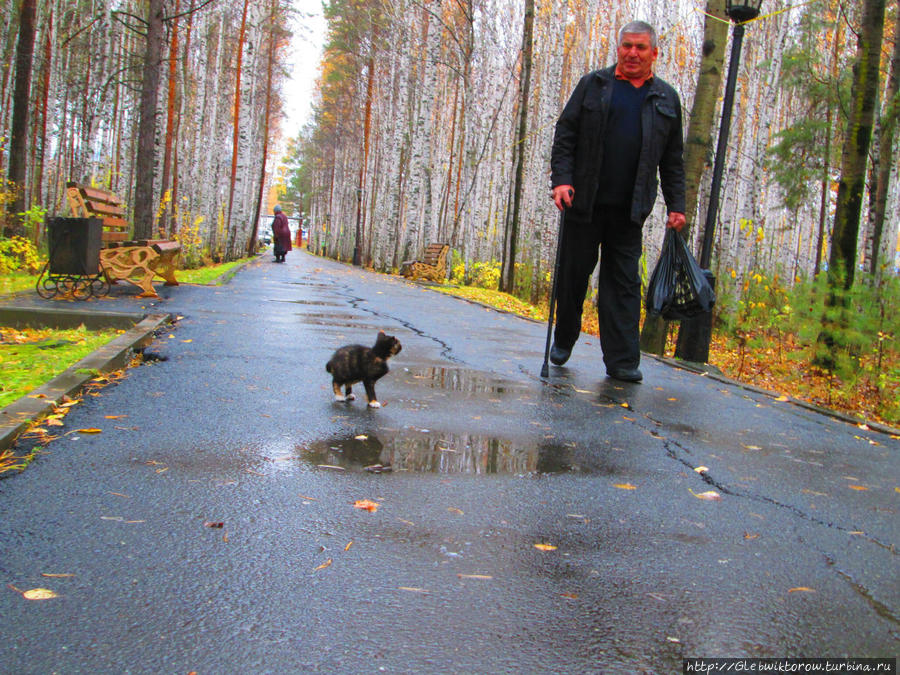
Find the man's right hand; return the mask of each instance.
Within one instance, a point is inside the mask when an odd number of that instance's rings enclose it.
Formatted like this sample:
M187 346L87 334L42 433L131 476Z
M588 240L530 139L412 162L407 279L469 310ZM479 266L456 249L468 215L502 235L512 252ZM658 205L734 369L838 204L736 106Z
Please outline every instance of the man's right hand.
M574 193L574 188L570 185L560 185L553 188L551 195L556 207L561 211L572 206Z

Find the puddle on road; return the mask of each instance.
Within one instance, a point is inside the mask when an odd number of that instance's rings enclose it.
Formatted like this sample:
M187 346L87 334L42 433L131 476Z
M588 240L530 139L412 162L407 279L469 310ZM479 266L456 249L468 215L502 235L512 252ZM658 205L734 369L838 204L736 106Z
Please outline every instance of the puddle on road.
M571 461L572 448L556 443L537 444L474 434L460 434L407 429L401 432L380 431L378 435L363 434L352 437L338 437L313 443L298 449L300 458L304 463L317 466L337 466L349 471L441 473L496 474L556 473L580 470Z
M367 324L356 321L347 320L347 315L310 314L306 313L296 313L295 316L299 318L301 322L310 325L325 326L335 328L343 328L364 331L375 334L374 324Z
M346 307L346 304L337 302L320 300L294 299L290 300L278 299L272 299L269 301L275 302L295 304L306 305L336 307Z
M520 392L525 390L525 386L520 384L502 380L483 372L459 368L437 367L429 367L420 369L403 368L404 375L415 385L425 386L430 388L469 393L480 393L499 394Z

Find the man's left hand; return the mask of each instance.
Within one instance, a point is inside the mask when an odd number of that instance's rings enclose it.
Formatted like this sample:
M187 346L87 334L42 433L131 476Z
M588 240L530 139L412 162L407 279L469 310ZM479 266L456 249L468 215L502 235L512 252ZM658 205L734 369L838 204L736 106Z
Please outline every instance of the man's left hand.
M686 226L686 219L685 214L677 212L669 212L666 226L679 232Z

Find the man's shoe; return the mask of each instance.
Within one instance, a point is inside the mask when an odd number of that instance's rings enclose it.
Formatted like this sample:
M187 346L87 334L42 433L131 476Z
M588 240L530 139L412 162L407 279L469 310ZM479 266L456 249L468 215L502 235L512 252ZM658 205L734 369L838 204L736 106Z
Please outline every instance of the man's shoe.
M561 366L567 362L571 354L571 348L567 349L559 347L554 341L550 353L550 360L554 365Z
M624 369L614 369L606 371L608 376L614 379L627 382L640 382L643 378L641 371L637 368L629 369L622 368Z

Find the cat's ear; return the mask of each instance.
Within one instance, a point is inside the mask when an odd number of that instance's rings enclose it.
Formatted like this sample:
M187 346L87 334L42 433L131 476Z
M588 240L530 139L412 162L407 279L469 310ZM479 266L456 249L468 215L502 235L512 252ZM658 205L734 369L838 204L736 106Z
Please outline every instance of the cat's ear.
M380 330L378 334L378 336L379 338L386 337L386 335L384 331L382 330Z

